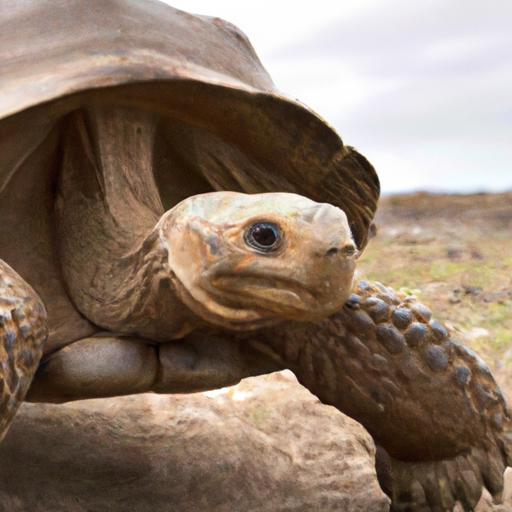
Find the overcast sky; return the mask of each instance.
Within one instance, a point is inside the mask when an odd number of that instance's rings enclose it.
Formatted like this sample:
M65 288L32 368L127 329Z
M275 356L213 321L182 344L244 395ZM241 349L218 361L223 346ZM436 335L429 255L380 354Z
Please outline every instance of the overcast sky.
M309 105L335 127L345 142L356 147L372 161L381 177L383 192L421 190L466 192L488 190L512 190L512 0L325 0L303 1L281 0L252 2L235 0L169 0L169 4L190 12L219 16L232 22L246 33L279 89Z

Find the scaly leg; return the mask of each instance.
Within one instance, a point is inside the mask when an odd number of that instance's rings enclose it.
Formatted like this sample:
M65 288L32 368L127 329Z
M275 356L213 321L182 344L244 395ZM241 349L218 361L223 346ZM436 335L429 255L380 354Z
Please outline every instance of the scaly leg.
M509 435L511 430L510 414L503 396L485 363L475 354L452 339L447 329L432 319L428 309L414 300L382 286L361 282L342 310L321 323L309 326L299 324L261 332L252 344L295 372L300 382L326 403L334 406L363 424L372 435L379 446L377 466L381 483L392 499L394 511L450 511L458 499L467 510L473 510L485 485L494 497L499 497L503 487L503 473L507 465L512 463Z
M10 267L0 259L0 440L3 438L20 404L24 398L41 357L43 345L47 337L46 312L42 302L34 290Z

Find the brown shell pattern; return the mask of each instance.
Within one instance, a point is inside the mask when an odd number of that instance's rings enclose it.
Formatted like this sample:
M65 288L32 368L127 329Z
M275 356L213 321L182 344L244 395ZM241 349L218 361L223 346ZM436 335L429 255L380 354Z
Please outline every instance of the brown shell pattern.
M6 264L0 259L0 440L4 436L15 414L27 391L40 359L44 342L47 336L45 308L36 293Z

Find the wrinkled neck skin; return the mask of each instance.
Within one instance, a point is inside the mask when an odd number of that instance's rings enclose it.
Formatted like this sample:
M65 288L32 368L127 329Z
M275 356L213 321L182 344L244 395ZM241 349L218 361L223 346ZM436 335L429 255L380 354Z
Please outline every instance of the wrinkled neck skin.
M346 214L338 208L291 193L245 194L234 192L217 192L192 195L165 213L152 170L156 121L150 113L120 108L92 106L85 112L74 112L67 130L56 207L59 250L63 274L72 302L85 317L103 329L120 334L136 335L158 341L168 341L182 337L201 325L213 325L232 330L252 330L290 320L310 322L325 318L339 309L350 294L357 253Z
M62 165L56 205L57 236L63 273L70 296L81 313L101 328L117 333L133 334L157 341L165 341L182 337L197 327L200 322L176 296L173 272L168 265L168 248L162 243L158 222L164 211L153 175L152 162L156 122L152 114L134 110L98 106L82 112L72 114L64 143Z

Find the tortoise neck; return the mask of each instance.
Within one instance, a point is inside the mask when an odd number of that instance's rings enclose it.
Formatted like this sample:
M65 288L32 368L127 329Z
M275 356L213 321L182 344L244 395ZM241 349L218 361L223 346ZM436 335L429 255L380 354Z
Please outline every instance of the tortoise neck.
M95 107L85 112L77 112L72 114L63 147L63 158L57 194L56 208L58 244L63 273L71 299L82 314L99 326L114 332L141 336L159 341L175 339L192 330L192 314L177 297L173 283L173 274L168 265L167 249L160 239L156 224L164 212L153 174L153 150L156 121L151 114L117 107Z
M83 112L74 113L73 123L83 152L82 157L86 157L90 168L83 178L91 182L89 186L94 189L96 200L101 201L106 214L112 219L110 229L122 230L125 238L140 239L153 227L164 212L153 171L154 142L157 122L154 114L137 109L109 106L94 106Z

